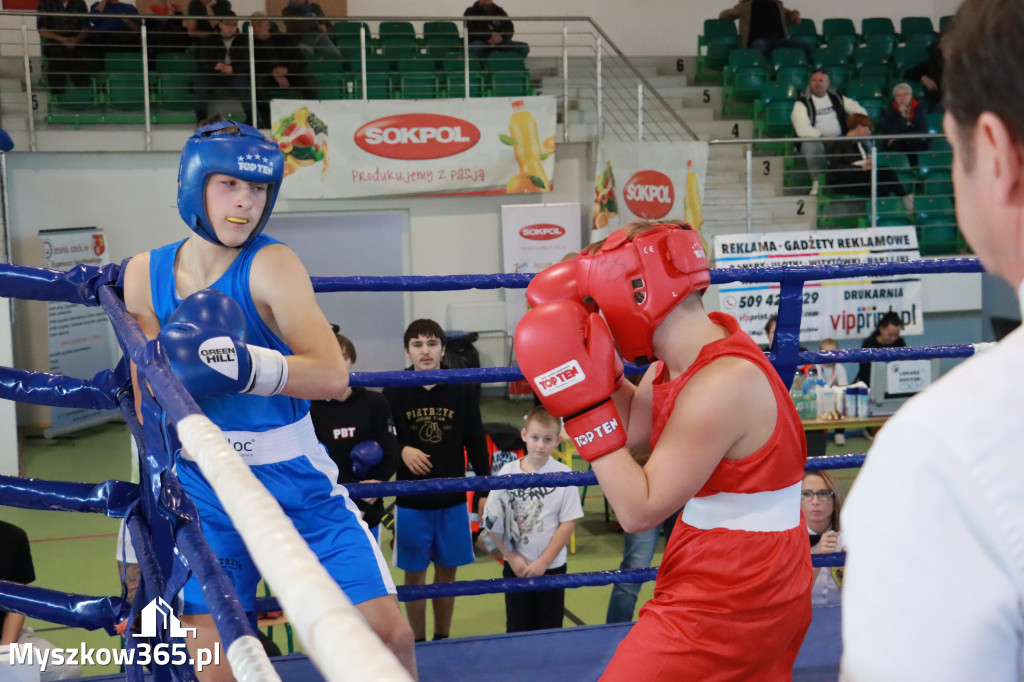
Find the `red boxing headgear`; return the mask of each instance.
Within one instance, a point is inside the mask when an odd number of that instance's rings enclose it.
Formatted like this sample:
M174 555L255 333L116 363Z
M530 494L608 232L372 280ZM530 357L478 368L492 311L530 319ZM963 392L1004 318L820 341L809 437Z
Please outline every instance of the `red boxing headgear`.
M653 360L653 335L656 328L669 312L691 293L704 291L711 282L707 257L697 231L673 224L656 224L628 239L626 235L630 227L617 230L594 252L581 254L578 258L551 266L534 277L527 290L527 299L532 307L553 300L576 300L591 308L598 308L606 320L621 355L630 361L642 364Z

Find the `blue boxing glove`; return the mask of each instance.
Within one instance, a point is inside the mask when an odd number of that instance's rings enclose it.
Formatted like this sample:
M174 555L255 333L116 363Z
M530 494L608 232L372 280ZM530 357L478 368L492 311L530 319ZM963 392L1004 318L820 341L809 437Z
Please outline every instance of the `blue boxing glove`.
M360 480L364 480L370 476L370 470L382 461L383 455L383 451L381 446L377 441L371 440L366 440L355 445L350 452L350 457L353 475Z
M164 349L174 372L194 397L205 397L237 393L252 393L266 396L277 395L287 382L287 361L279 351L245 344L246 328L245 317L238 303L222 292L214 289L204 289L190 296L181 304L158 334L157 341Z

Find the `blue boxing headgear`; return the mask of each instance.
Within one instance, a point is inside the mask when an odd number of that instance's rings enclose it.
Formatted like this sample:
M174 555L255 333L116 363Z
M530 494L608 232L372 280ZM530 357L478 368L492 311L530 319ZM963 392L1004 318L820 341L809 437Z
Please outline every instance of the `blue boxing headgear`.
M278 146L264 137L255 127L228 120L212 123L196 130L187 141L183 149L179 169L177 202L180 215L192 230L208 241L221 245L206 213L205 190L210 176L219 173L252 183L268 183L267 199L263 214L245 244L250 242L263 230L273 209L283 177L284 157ZM238 132L231 132L230 128L237 128Z

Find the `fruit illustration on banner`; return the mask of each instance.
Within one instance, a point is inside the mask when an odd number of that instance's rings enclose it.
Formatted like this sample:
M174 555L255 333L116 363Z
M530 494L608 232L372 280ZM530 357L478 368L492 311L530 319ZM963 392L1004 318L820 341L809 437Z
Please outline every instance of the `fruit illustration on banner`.
M618 209L615 193L615 181L611 163L609 160L604 170L596 175L595 182L595 192L593 212L593 230L599 230L605 228L611 219L617 217Z
M319 162L323 162L322 176L326 173L328 166L327 135L327 126L307 107L303 107L278 121L272 136L285 155L284 176L292 174L300 167L312 165Z
M703 224L702 202L697 175L693 170L693 164L692 160L688 160L687 164L686 187L686 194L684 210L684 220L688 224L695 230L700 231Z
M551 190L551 184L541 162L551 154L543 148L548 146L548 139L542 147L535 118L530 112L524 109L520 109L510 116L508 136L501 135L500 139L505 144L513 147L514 154L520 170L507 182L506 193L546 192ZM552 150L554 146L554 138L549 138Z

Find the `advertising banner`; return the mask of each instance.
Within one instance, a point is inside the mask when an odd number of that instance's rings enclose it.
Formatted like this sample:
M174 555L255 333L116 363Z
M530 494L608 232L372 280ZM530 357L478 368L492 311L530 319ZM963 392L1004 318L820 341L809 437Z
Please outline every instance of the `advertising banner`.
M915 228L911 226L725 235L714 236L715 268L760 267L913 261L920 259ZM905 325L903 335L923 334L921 277L916 275L890 277L811 281L803 287L803 312L800 335L801 341L819 341L826 338L843 339L862 339L873 331L879 317L890 310L899 313ZM742 328L761 344L767 343L764 327L770 315L778 312L780 287L777 283L761 284L734 283L720 286L720 306L722 311L736 316Z
M345 198L433 194L518 194L550 191L554 182L556 109L554 97L535 97L432 100L336 101L272 100L273 137L285 154L285 178L281 193L289 199Z
M577 252L581 244L581 206L577 203L538 205L502 205L503 261L505 273L536 273L555 263L560 262L566 255ZM519 321L527 309L525 289L505 288L507 334L512 336ZM510 395L514 397L533 395L527 381L510 383Z
M597 150L592 226L594 231L589 241L601 239L620 227L638 219L653 220L683 220L699 231L703 225L702 200L707 170L708 148L707 142L601 142Z
M562 203L539 205L502 205L503 261L505 273L536 273L555 263L560 262L567 254L579 252L581 244L581 208L579 203ZM512 335L519 320L526 311L525 289L510 288L505 290L508 334Z
M115 351L116 344L109 320L102 308L62 302L47 302L50 373L78 378L91 378L99 371L113 367L116 360ZM110 263L103 230L93 227L41 230L46 268L65 271L77 265L101 266ZM53 407L51 411L51 426L44 434L49 437L106 421L120 415L116 410L100 412L91 409Z

